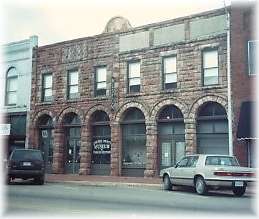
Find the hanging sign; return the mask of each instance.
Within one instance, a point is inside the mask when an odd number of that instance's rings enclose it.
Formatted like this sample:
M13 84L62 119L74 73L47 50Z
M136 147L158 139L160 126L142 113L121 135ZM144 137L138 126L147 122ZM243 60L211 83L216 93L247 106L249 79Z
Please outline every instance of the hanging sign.
M43 138L47 138L48 137L48 133L47 130L42 130L42 136Z
M111 152L111 142L110 140L102 139L97 139L99 140L95 140L93 143L93 154L110 154Z
M11 124L0 124L0 135L10 135Z

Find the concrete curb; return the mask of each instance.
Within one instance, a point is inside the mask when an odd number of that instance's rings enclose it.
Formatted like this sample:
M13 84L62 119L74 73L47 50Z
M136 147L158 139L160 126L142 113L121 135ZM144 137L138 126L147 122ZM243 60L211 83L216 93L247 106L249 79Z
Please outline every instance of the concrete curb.
M104 187L108 186L113 187L136 187L147 188L158 189L162 189L162 185L160 184L152 184L138 183L134 183L116 182L100 182L82 181L58 181L46 180L47 183L54 183L71 184L81 185L90 186L95 186Z

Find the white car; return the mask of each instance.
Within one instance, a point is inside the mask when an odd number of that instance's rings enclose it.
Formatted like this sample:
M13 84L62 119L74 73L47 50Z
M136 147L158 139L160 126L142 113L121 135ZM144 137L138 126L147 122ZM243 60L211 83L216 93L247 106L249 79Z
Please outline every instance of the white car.
M255 173L256 172L254 168L242 167L239 164L237 160L234 156L222 155L212 155L199 154L195 155L191 155L183 157L175 166L164 169L160 171L160 176L163 180L164 190L171 190L173 185L179 185L190 186L195 187L197 193L204 196L210 188L231 188L235 196L241 196L245 193L247 184L249 182L255 182L256 178Z

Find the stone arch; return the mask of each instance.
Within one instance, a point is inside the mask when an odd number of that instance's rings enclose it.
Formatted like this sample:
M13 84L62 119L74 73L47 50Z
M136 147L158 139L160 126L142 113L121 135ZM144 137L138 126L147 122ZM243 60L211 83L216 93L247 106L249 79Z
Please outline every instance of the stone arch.
M150 118L148 109L143 105L145 104L142 104L136 101L132 101L130 102L124 103L119 109L116 114L115 118L115 122L117 123L121 122L122 118L122 116L125 112L128 109L134 107L139 109L144 114L146 123Z
M84 124L84 119L83 112L80 110L73 107L67 107L69 108L65 108L58 116L57 121L57 125L61 126L65 115L69 113L74 113L78 115L81 121L81 124Z
M150 118L153 123L155 123L159 114L164 107L169 105L173 105L179 108L182 113L184 117L184 121L188 116L188 108L186 104L178 101L174 99L166 99L162 100L157 103L156 103L151 112L151 118Z
M189 118L193 120L195 120L197 116L198 111L201 105L202 106L204 103L209 102L215 102L221 105L225 108L225 109L227 113L227 99L225 97L216 95L207 95L202 97L201 97L195 100L191 106L190 109L188 117Z
M46 115L50 116L52 118L54 125L55 123L55 118L54 113L53 113L50 111L46 110L42 110L42 111L37 112L33 118L32 119L32 123L33 127L36 127L39 119L41 116Z
M110 111L109 111L106 109L108 108L103 105L99 104L97 105L92 106L87 112L86 112L84 120L87 123L85 124L89 124L89 122L91 118L92 115L97 111L104 111L108 116L111 122L112 117Z

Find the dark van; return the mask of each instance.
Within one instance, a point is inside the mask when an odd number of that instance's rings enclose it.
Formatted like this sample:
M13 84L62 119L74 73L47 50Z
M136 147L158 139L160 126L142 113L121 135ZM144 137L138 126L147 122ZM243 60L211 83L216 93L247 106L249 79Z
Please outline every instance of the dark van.
M35 183L40 185L44 184L45 178L45 171L44 162L43 158L42 153L40 150L32 149L15 149L11 154L8 161L8 165L7 182L8 184L13 180L16 178L20 178L24 180L29 179L34 179Z

